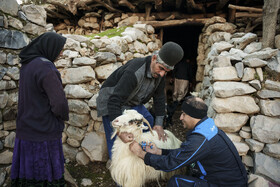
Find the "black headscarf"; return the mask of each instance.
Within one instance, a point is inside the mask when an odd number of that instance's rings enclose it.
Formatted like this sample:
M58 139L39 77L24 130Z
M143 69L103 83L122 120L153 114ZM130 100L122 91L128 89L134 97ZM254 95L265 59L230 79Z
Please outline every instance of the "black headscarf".
M63 48L66 41L66 38L56 33L52 32L46 32L35 39L29 44L20 52L19 56L21 59L20 63L28 63L32 60L37 57L43 57L51 61L52 62L58 57L60 53Z

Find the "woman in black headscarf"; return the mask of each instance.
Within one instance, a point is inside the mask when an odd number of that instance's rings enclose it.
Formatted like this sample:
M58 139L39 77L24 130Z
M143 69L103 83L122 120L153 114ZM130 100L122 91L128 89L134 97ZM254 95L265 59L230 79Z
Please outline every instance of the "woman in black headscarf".
M64 158L61 139L65 121L69 119L69 112L67 100L64 93L60 74L53 63L60 54L66 41L66 38L53 32L48 32L39 36L21 51L20 56L22 65L20 71L18 111L16 126L16 135L11 173L12 186L64 186L65 182L63 177L64 171Z

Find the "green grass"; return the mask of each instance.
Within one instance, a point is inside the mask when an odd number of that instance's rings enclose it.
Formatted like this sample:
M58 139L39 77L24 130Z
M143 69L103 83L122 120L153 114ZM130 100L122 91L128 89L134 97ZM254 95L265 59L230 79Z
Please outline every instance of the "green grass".
M100 33L90 35L86 35L86 37L90 37L88 38L92 39L96 36L101 36L99 37L108 36L110 38L116 36L121 36L121 33L125 31L124 30L128 27L127 26L123 26L125 27L122 27L111 29L106 30Z

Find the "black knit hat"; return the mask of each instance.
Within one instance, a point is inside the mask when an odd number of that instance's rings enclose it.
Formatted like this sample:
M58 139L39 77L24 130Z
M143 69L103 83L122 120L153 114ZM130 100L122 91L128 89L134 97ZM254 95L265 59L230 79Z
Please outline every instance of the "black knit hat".
M180 45L179 45L176 43L172 42L168 42L163 45L158 54L161 60L167 65L173 69L173 66L179 62L183 57L184 56L184 52Z

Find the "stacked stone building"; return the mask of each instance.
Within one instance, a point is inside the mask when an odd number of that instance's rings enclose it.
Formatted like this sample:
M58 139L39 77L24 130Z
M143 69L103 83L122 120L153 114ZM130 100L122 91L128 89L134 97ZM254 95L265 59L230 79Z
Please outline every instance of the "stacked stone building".
M280 81L279 77L280 67L280 54L278 49L263 48L259 37L253 33L236 32L236 26L219 17L214 17L205 24L199 39L197 60L198 70L195 79L199 82L196 87L196 91L209 105L208 117L213 117L218 127L224 130L234 143L248 171L250 186L267 186L280 184L280 142ZM67 122L63 134L63 149L67 161L73 161L86 166L89 162L100 161L106 162L108 158L104 130L101 117L97 117L96 106L96 98L102 83L113 71L133 58L147 56L161 47L161 42L157 37L154 28L148 25L140 24L136 24L127 28L118 36L110 37L97 37L92 38L79 35L66 34L67 40L62 57L54 63L60 72L70 111L70 118ZM19 15L17 2L5 0L0 3L0 114L0 186L8 178L12 159L16 125L18 89L20 64L18 55L21 49L25 46L37 35L53 29L51 25L46 23L46 14L42 8L32 5L25 5L22 10L29 20L26 20Z

